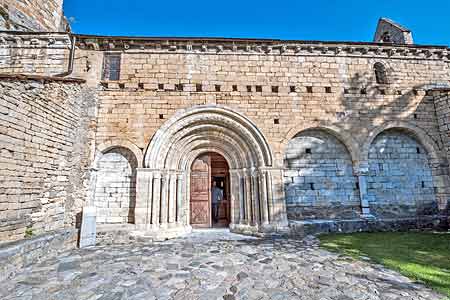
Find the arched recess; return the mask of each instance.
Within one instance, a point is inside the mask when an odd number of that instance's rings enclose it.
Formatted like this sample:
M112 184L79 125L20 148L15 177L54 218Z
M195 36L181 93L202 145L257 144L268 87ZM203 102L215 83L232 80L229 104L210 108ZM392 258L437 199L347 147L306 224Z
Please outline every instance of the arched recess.
M352 155L346 145L338 138L339 134L333 130L313 127L299 132L291 138L284 152L284 181L287 211L288 218L293 220L314 219L350 219L359 217L361 213L361 204L357 180L353 170L353 162Z
M373 142L378 135L383 132L390 129L396 129L402 131L415 138L426 149L428 154L432 160L440 160L442 156L441 151L436 143L424 130L417 126L407 122L403 121L392 121L377 127L369 133L368 137L363 146L361 152L361 160L367 160L370 148Z
M98 160L101 158L104 153L113 148L120 147L128 149L129 151L133 153L136 159L137 163L137 168L142 168L143 164L143 154L141 149L133 143L128 140L124 139L112 139L100 144L96 146L96 152L94 160L94 169L95 167L96 169Z
M251 120L229 108L215 105L204 105L182 110L178 112L161 127L154 135L147 150L144 161L145 168L140 171L142 176L138 177L138 206L143 210L138 222L152 228L170 228L176 226L188 226L189 180L190 167L194 159L202 153L213 152L220 154L225 158L230 168L230 175L232 206L232 226L243 225L257 227L261 225L266 225L275 220L274 215L280 220L285 215L284 206L273 203L272 172L273 155L265 137ZM241 211L242 205L247 205L249 209ZM282 198L277 194L277 200Z
M284 161L284 154L286 151L288 144L295 136L304 131L309 130L320 130L328 133L333 136L341 142L346 148L349 152L352 160L355 164L359 161L361 156L359 144L355 140L345 129L335 125L327 123L319 122L309 122L306 124L302 123L290 129L283 140L281 142L281 153Z
M135 223L136 192L136 170L139 165L138 160L135 153L128 148L121 146L112 146L100 147L95 163L96 180L94 198L94 205L97 211L96 222L100 224L116 224Z
M368 142L364 145L363 154L367 159L368 164L367 187L367 199L369 203L371 213L377 217L386 218L412 217L438 214L437 194L439 190L435 183L438 178L442 173L440 169L440 156L438 147L432 139L421 129L413 125L402 122L392 122L374 130L369 136Z

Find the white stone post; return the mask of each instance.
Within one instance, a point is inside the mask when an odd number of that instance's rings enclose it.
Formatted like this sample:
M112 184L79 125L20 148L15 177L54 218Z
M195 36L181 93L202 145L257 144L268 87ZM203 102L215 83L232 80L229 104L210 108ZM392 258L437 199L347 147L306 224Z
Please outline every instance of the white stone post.
M97 177L97 169L91 167L90 171L90 175L89 188L87 194L87 206L83 207L82 216L82 221L80 233L79 246L81 248L95 246L96 242L96 216L95 197Z

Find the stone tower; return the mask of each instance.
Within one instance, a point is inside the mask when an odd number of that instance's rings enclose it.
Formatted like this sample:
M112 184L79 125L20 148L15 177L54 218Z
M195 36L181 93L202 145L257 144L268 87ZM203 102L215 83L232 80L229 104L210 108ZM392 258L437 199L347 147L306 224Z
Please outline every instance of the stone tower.
M63 0L0 0L0 30L20 31L49 32L58 32L67 31L68 25L63 13Z
M412 34L410 30L399 24L389 19L385 18L381 18L378 23L374 38L374 42L379 43L407 44L414 44Z

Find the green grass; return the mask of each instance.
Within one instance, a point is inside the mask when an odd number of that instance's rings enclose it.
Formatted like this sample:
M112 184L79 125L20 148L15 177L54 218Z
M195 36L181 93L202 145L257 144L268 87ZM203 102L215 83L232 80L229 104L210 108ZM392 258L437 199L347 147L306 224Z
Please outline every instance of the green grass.
M331 251L340 252L355 258L364 257L368 257L374 262L382 264L389 268L393 269L410 278L424 283L428 286L448 296L450 300L450 233L367 233L345 234L333 234L320 236L321 246Z

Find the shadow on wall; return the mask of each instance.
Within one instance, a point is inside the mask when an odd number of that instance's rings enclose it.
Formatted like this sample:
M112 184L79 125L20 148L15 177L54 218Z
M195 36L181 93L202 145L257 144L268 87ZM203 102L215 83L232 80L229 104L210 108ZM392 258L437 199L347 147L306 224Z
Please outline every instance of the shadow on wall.
M336 106L323 102L322 109L332 116L326 123L338 126L355 139L360 157L351 157L354 168L363 163L368 165L368 172L363 173L367 179L367 197L373 214L379 217L388 218L434 215L447 207L447 197L441 183L447 182L448 166L445 158L433 159L444 146L438 129L433 97L426 95L426 90L437 86L430 84L417 85L408 90L399 89L404 85L394 71L385 68L386 73L381 75L379 67L371 72L356 73L349 81ZM299 133L290 140L285 152L285 189L289 219L324 218L323 212L342 208L346 202L352 203L352 197L359 199L359 195L352 196L348 188L353 180L359 193L359 187L356 174L349 176L346 172L345 156L349 149L340 149L339 142L334 141L334 137L325 137L331 132L319 129L313 131L307 130ZM347 214L338 215L327 214L331 219L348 218ZM336 133L335 137L348 146L352 142L342 140L342 136ZM323 144L335 145L326 149ZM430 148L433 152L438 148L437 153L430 153ZM378 128L387 128L378 132ZM303 142L298 141L303 137Z

